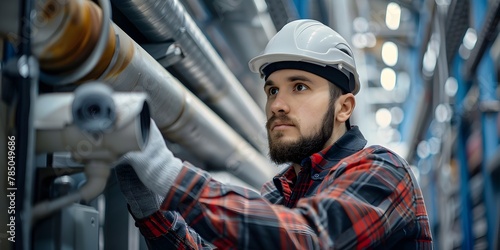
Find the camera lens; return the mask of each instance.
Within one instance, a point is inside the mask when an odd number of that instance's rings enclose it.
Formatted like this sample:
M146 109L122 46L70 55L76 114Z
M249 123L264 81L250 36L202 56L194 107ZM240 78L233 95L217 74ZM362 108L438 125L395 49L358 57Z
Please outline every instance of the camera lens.
M88 83L81 86L75 90L75 97L73 103L73 119L75 124L82 130L93 133L104 132L109 129L111 129L116 119L115 106L112 96L112 90L106 85L98 83Z
M93 118L100 115L101 110L100 106L94 104L88 107L88 114Z

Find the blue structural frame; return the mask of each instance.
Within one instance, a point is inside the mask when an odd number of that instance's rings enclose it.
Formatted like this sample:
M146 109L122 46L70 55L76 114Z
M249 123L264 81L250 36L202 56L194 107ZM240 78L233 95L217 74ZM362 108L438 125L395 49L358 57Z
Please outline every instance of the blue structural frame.
M410 76L410 86L408 98L403 105L403 109L405 110L405 115L403 120L399 126L399 130L401 134L401 142L411 143L410 139L410 135L416 131L412 131L412 126L417 118L416 115L420 97L424 91L423 80L421 76L421 69L419 63L414 63L407 69ZM419 62L420 58L420 52L419 50L422 45L425 31L425 22L431 17L427 10L423 10L419 13L426 13L415 17L418 25L417 40L413 48L409 52L410 62ZM426 8L424 4L421 8Z
M487 224L488 226L487 236L490 249L494 241L494 233L492 229L496 228L496 225L498 209L495 205L495 196L493 190L493 183L490 177L490 174L487 168L487 165L494 155L498 144L498 135L496 126L497 116L497 112L482 112L481 116L482 122L483 159L481 167L481 174L483 175L484 189L484 200L486 207ZM496 84L495 75L493 72L493 64L488 51L479 66L477 75L479 76L478 82L480 93L480 102L496 100L494 86Z
M489 249L493 249L494 243L494 229L496 228L498 208L495 205L495 198L493 184L488 171L487 165L494 155L499 144L497 128L497 112L491 112L483 110L481 114L481 125L483 148L483 160L481 166L481 174L483 175L484 195L484 202L486 207L487 229L487 237ZM492 101L498 101L496 94L497 81L493 61L490 55L490 47L488 47L483 56L478 66L475 80L478 85L480 96L479 98L480 104ZM473 10L472 10L475 29L479 32L482 28L485 22L484 18L488 10L488 0L478 0L476 1L471 1Z
M481 116L482 122L483 159L481 167L481 174L483 175L484 189L484 200L486 207L487 224L488 226L487 237L490 249L492 249L494 238L494 229L496 226L498 209L495 205L495 198L493 184L487 166L489 159L492 159L496 151L498 144L498 134L496 126L497 118L497 112L482 112ZM480 103L496 100L495 91L496 82L493 65L488 49L480 64L479 63L477 75L480 93Z
M421 187L422 191L426 204L426 208L428 215L432 236L434 240L433 244L436 250L438 246L438 240L437 240L439 225L438 197L436 184L438 180L438 176L437 171L435 164L438 160L439 156L434 154L430 154L424 158L416 157L421 175L421 180L426 180L421 182ZM425 138L427 140L433 137L432 130L428 129ZM423 183L426 186L422 186Z
M294 3L298 11L299 17L302 18L310 18L309 13L309 1L305 0L293 0Z
M462 236L462 249L473 249L474 242L474 238L472 230L472 204L469 186L469 169L466 148L467 135L469 134L468 128L462 119L464 113L463 102L467 93L470 88L470 81L465 81L461 73L463 69L463 60L457 55L453 63L452 74L455 75L458 85L458 90L456 96L456 116L460 118L457 121L458 131L456 147L456 154L458 159L459 165L460 182L459 189L459 193L461 209L460 214L461 218Z
M482 152L481 172L483 183L483 198L486 210L487 234L488 249L493 249L495 242L496 232L497 228L498 208L496 208L496 196L494 186L488 170L487 165L495 154L499 144L497 128L497 121L498 113L480 109L481 116ZM452 74L457 80L459 87L456 97L456 112L458 117L462 117L464 110L464 98L472 85L477 86L479 90L479 108L486 102L497 101L496 92L497 82L493 60L490 55L490 48L487 49L480 60L476 72L472 72L471 79L465 79L463 73L468 71L469 69L464 68L464 61L457 55L455 59ZM460 176L461 224L463 236L462 249L473 249L475 240L473 230L471 193L469 184L470 180L466 146L467 137L470 133L469 129L462 119L458 119L458 133L456 149L457 156L459 160ZM471 1L473 27L479 35L484 24L484 19L488 10L488 0L478 0L476 1Z

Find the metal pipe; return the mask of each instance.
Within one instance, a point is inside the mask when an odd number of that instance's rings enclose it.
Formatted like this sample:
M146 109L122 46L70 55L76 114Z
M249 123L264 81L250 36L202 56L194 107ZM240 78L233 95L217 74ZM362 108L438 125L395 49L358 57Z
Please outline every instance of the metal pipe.
M17 221L22 221L17 226L17 232L21 232L18 236L16 244L18 248L31 249L31 228L27 219L31 213L32 206L34 175L34 143L35 131L33 125L33 108L38 90L39 64L32 55L31 44L32 39L30 36L34 27L31 22L31 14L34 8L34 0L25 0L20 3L20 10L19 43L17 47L18 54L15 59L17 68L16 73L10 72L14 75L13 79L18 86L17 101L15 105L16 115L16 165L16 197L17 203L15 217Z
M31 225L35 225L36 222L43 218L52 214L73 203L83 200L89 202L103 192L105 188L111 171L108 163L103 161L92 161L85 165L85 173L87 180L85 184L76 192L58 198L54 200L47 200L36 204L32 210Z
M100 32L97 35L98 39L94 47L87 57L83 61L78 64L77 68L73 69L71 73L61 76L55 76L41 72L40 77L42 81L50 82L52 84L60 84L62 85L71 83L81 78L90 72L95 66L99 60L99 57L103 54L104 50L107 46L107 34L109 33L111 13L111 6L108 0L98 0L102 10L102 20L100 28Z
M257 83L262 82L260 76L249 71L247 62L256 55L261 53L269 40L276 32L271 21L264 25L265 20L270 19L267 10L260 10L254 1L241 1L232 5L229 9L219 12L220 6L220 2L209 2L205 3L200 0L180 0L187 11L192 17L210 41L212 45L219 53L226 63L228 67L241 83L262 110L265 108L266 96L262 89L262 85ZM257 34L267 34L265 36Z
M247 140L261 152L267 152L267 139L264 127L265 117L263 112L228 68L206 38L179 1L175 0L166 1L162 0L112 0L115 6L133 22L146 38L153 42L164 42L172 39L182 47L185 58L172 66L173 73L192 91Z
M468 60L466 60L464 69L465 73L464 76L466 79L470 79L474 76L479 65L485 53L497 37L499 33L498 26L500 19L500 1L491 1L488 7L488 11L485 15L481 31L479 32L477 40L475 45Z
M426 2L425 0L425 6L422 8L429 10L427 13L427 16L425 20L425 29L422 33L424 34L422 39L419 43L424 45L426 46L421 46L420 49L418 57L418 62L419 64L418 69L419 69L421 73L423 69L423 59L427 49L427 45L429 42L431 38L434 23L437 10L437 7L435 1L431 0L427 0Z
M181 145L205 162L213 169L225 169L255 187L259 187L273 176L275 172L266 158L258 152L231 128L219 117L173 77L154 59L117 26L113 25L110 29L108 46L97 65L82 81L96 78L108 84L117 91L143 91L148 93L152 116L165 138ZM56 55L75 53L74 58L84 60L83 50L76 51L69 46L59 47L55 45L64 44L69 40L75 40L68 34L90 34L97 33L101 17L99 8L93 3L89 1L76 0L67 2L53 17L58 22L57 29L49 29L56 24L51 22L46 31L42 25L34 36L35 42L35 51L41 62L57 64L66 58ZM83 48L95 46L95 39L82 40L78 46ZM58 70L54 67L51 74L62 74L72 70L65 68ZM53 35L41 42L39 37L50 31ZM93 16L96 20L83 22L85 16ZM70 13L81 13L70 17ZM75 9L79 11L67 11Z
M280 30L284 26L290 21L295 20L300 18L298 11L295 5L292 0L265 0L271 19L273 22L276 30Z

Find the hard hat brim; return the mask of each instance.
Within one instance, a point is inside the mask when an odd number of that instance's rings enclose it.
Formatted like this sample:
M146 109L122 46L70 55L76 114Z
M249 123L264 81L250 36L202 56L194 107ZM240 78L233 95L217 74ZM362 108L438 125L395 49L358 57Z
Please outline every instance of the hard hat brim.
M266 54L257 56L251 59L248 64L251 71L260 74L261 78L265 75L261 70L266 66L272 63L286 61L292 61L305 62L315 64L322 66L331 66L336 68L340 70L345 74L355 81L355 86L351 93L356 94L358 93L360 88L359 83L357 71L355 70L355 66L347 64L346 61L353 59L347 57L343 52L338 52L336 56L329 55L330 58L340 58L337 60L319 60L318 57L314 57L314 58L303 55L292 54L278 53Z

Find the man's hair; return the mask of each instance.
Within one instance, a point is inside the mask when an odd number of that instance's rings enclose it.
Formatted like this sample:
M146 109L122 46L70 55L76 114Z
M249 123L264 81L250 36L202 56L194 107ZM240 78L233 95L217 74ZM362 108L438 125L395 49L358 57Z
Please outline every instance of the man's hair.
M333 106L335 101L343 94L343 91L338 87L334 84L330 82L329 81L330 85L329 89L330 93L330 105Z
M346 93L340 88L336 85L330 82L329 81L330 85L329 89L330 95L330 100L329 104L332 108L333 113L334 111L334 106L333 108L335 101L342 95ZM347 131L348 130L351 128L350 120L348 118L345 123ZM330 115L329 113L328 115ZM332 113L331 115L333 115Z

